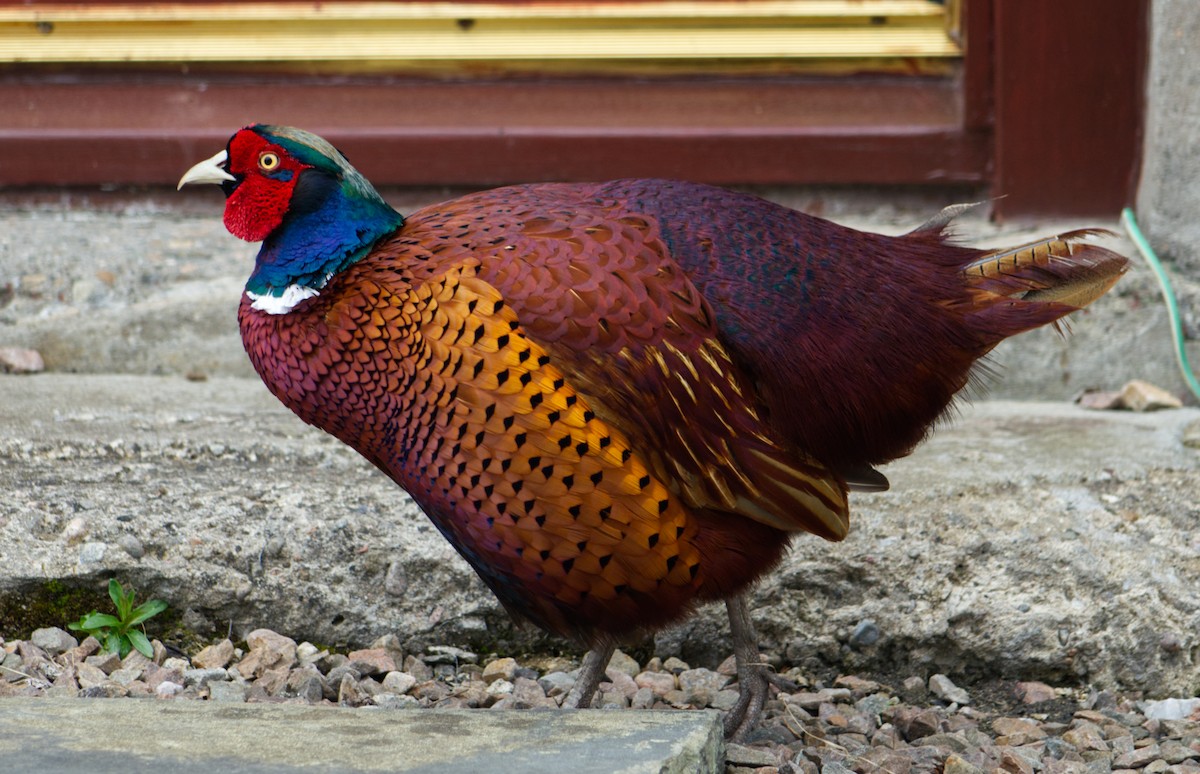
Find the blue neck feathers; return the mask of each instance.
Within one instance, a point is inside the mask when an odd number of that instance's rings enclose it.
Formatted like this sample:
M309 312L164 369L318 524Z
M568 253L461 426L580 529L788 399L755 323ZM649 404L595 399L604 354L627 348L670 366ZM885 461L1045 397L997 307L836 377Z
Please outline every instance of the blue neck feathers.
M263 243L256 259L255 268L246 285L246 290L259 295L281 295L288 286L298 285L316 290L324 286L332 276L360 260L378 240L402 226L405 221L363 179L340 181L333 175L319 169L309 169L300 174L288 211L281 224Z

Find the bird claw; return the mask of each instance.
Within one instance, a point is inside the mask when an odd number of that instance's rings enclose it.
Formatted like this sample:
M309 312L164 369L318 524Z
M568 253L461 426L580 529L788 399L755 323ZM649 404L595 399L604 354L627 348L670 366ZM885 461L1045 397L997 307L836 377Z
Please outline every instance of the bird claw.
M739 700L726 715L723 722L724 735L727 740L733 742L742 741L759 722L765 702L769 698L771 686L780 691L792 693L800 689L796 683L772 671L768 664L761 663L749 664L744 670L739 663Z

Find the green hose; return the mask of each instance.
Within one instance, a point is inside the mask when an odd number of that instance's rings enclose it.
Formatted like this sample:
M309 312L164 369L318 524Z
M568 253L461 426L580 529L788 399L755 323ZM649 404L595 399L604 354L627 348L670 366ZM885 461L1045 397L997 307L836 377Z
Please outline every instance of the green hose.
M1146 262L1156 274L1169 314L1177 359L1182 375L1194 395L1200 401L1200 384L1190 364L1186 350L1181 316L1169 276L1138 225L1133 211L1127 207L1122 210L1122 221L1127 231Z

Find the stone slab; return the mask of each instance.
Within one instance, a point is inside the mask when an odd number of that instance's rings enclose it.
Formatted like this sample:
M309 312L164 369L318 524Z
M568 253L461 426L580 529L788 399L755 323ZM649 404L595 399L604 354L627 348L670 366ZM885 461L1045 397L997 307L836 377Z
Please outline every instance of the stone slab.
M452 774L456 772L487 772L491 774L615 774L700 774L724 770L724 748L716 712L642 711L583 711L359 710L331 707L282 705L230 705L177 701L128 701L0 698L0 758L6 771L66 774L126 774L131 771L157 771L184 774L219 771L225 774L285 774L310 771L338 774L401 772L408 774Z

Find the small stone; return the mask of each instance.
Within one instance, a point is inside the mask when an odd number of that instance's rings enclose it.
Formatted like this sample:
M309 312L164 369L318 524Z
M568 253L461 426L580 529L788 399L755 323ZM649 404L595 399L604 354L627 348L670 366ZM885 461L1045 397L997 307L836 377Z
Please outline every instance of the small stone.
M297 647L297 663L302 667L314 665L324 657L329 655L328 652L320 649L316 646L306 641L301 643Z
M827 688L814 692L800 692L790 695L787 701L808 710L817 710L822 704L831 703L848 702L852 700L852 694L850 690L845 688Z
M420 659L413 655L409 655L405 658L403 671L411 675L420 682L426 681L432 679L433 673L431 669Z
M533 707L558 706L553 700L547 698L544 691L536 680L518 676L513 683L512 695L518 702Z
M130 669L122 668L113 671L109 676L109 679L118 684L127 687L134 682L140 679L144 670L136 668Z
M515 684L505 679L501 678L495 680L487 686L487 694L498 699L511 694Z
M265 650L277 655L275 662L279 665L290 666L295 663L297 648L297 643L292 639L268 629L257 629L246 635L246 642L251 651L258 650Z
M870 619L863 619L856 625L849 638L849 643L852 648L860 648L872 646L878 642L881 636L880 630L874 621Z
M1131 769L1142 768L1160 757L1160 750L1158 745L1153 743L1144 747L1134 749L1119 755L1113 760L1113 767Z
M1182 407L1182 403L1179 398L1163 389L1142 380L1132 380L1123 386L1120 392L1120 399L1123 406L1130 410L1137 412L1143 412L1164 409L1173 409Z
M1000 770L1017 774L1033 774L1034 769L1031 763L1023 756L1018 753L1012 747L1001 747Z
M1029 705L1054 700L1057 695L1054 689L1045 683L1035 681L1017 682L1014 691L1016 698L1024 704Z
M983 774L983 770L968 761L956 753L951 753L946 759L943 770L945 774Z
M446 664L457 665L463 663L475 663L479 660L477 654L452 646L429 646L423 657L424 662L428 664Z
M607 666L607 670L616 670L625 673L631 678L635 677L641 670L640 666L637 661L619 649L615 649Z
M1164 759L1156 759L1145 766L1142 770L1145 774L1162 774L1171 766Z
M29 638L31 642L46 652L49 656L53 657L79 646L79 642L65 630L55 627L35 629Z
M634 679L627 674L620 671L610 669L606 671L607 684L612 688L606 688L604 683L601 684L601 689L610 690L621 695L627 699L631 698L639 688Z
M918 676L911 676L904 679L901 684L900 693L906 700L913 703L917 703L927 695L928 691L925 680Z
M1172 765L1179 764L1190 759L1196 759L1200 758L1200 750L1191 748L1174 739L1167 739L1160 744L1160 754L1167 763Z
M0 347L0 371L13 374L25 374L38 373L46 370L43 358L37 350L8 346Z
M286 685L288 690L297 697L311 703L318 703L323 699L326 687L324 679L313 666L299 668L289 674Z
M656 698L652 689L643 687L638 689L631 698L630 703L631 709L638 710L642 710L651 709L654 705Z
M559 671L555 671L542 676L538 681L548 697L564 696L569 693L575 682L575 678L565 672Z
M170 669L154 664L150 664L143 673L142 679L148 686L152 690L156 689L158 685L165 681L175 682L182 685L184 681L183 675L183 671L179 669Z
M230 663L234 654L234 646L231 640L225 639L220 642L204 648L191 659L194 667L207 669L224 668Z
M246 701L246 689L243 685L231 682L212 682L208 685L209 691L209 699L214 702L233 703L241 703Z
M688 697L688 702L694 706L701 707L706 706L715 694L729 683L730 678L708 669L700 668L682 671L678 676L679 689Z
M404 597L408 588L408 582L406 573L402 564L400 561L393 561L389 565L385 574L384 583L384 590L386 594L396 597Z
M737 665L736 656L731 655L724 660L718 667L716 671L720 674L732 677L736 676L737 672ZM646 671L662 671L662 666L660 662L659 669L652 670L648 664Z
M402 695L406 694L416 685L417 681L413 676L403 672L397 671L390 671L384 677L382 683L383 688L388 692L393 694Z
M396 665L391 655L383 648L368 649L353 651L348 654L349 662L354 667L363 675L372 675L385 674L396 670Z
M120 669L137 670L139 675L153 662L139 651L135 649L131 649L127 655L121 660Z
M71 662L76 663L84 660L95 653L100 650L100 643L94 636L89 635L75 648L66 656Z
M188 669L192 668L188 661L184 659L176 657L171 657L164 660L162 663L163 668L168 669L178 670L181 674Z
M404 662L404 652L402 644L397 636L389 633L381 636L371 643L370 648L375 649L381 648L388 652L398 669Z
M473 708L486 706L492 701L492 697L487 693L487 685L480 679L471 679L460 685L452 691L452 696L457 698L464 702L466 707Z
M1182 434L1182 442L1185 447L1195 449L1200 449L1200 420L1194 420L1185 427Z
M102 561L107 550L107 544L103 542L95 541L84 543L80 549L79 554L79 562L82 564L98 563Z
M106 675L119 668L120 668L121 660L118 654L106 651L91 656L86 659L84 663L102 670Z
M131 557L135 559L139 559L143 557L145 553L144 547L141 541L135 536L128 534L123 534L117 540L117 545Z
M677 688L676 676L669 672L653 672L645 671L640 673L634 678L636 685L640 688L648 688L659 698L669 691Z
M184 687L190 687L195 686L201 688L205 687L210 683L216 681L224 681L228 679L228 674L226 670L222 668L213 668L209 669L199 668L195 668L186 670L183 675L184 679Z
M936 733L926 736L921 739L921 745L926 746L932 746L959 753L965 753L970 749L971 745L966 738L961 732L954 732L952 733Z
M834 682L835 687L845 688L849 690L856 696L864 696L878 692L881 687L879 683L874 681L865 679L852 675L844 675L838 677Z
M154 689L155 694L161 698L171 698L178 694L184 690L184 686L178 683L167 680L163 680Z
M1076 720L1074 728L1070 729L1062 734L1062 739L1080 751L1097 751L1108 752L1108 747L1098 726L1089 722Z
M1169 720L1182 720L1187 718L1193 713L1200 710L1200 698L1182 699L1170 698L1162 700L1145 702L1139 705L1142 709L1143 713L1148 719Z
M746 746L729 742L726 746L726 760L727 764L753 767L776 766L780 763L779 757L770 751L764 749Z
M121 698L128 695L126 688L111 681L107 681L98 685L87 688L82 688L79 694L79 698Z
M498 680L506 680L511 682L514 679L517 666L517 662L512 658L507 657L494 660L485 665L481 677L485 683L490 684Z
M691 668L687 663L673 656L666 659L662 664L662 670L678 675L678 674ZM736 659L734 659L734 670L728 673L731 676L736 675Z
M96 666L90 663L85 662L76 665L76 677L81 689L88 689L102 684L109 680L108 673Z
M904 708L895 712L893 716L893 722L907 740L911 741L937 733L941 730L941 716L933 709Z
M1018 746L1031 743L1046 738L1047 734L1032 720L1025 718L1017 718L1001 717L992 721L992 726L998 737L996 741L998 745Z
M967 692L958 686L948 677L942 674L935 674L929 678L928 686L930 693L946 701L961 705L967 705L971 702Z
M368 701L370 697L366 696L359 690L358 683L350 673L344 673L341 679L338 687L337 704L344 706L360 706Z
M420 701L413 696L403 695L398 695L391 693L380 693L371 697L371 703L382 708L395 710L404 709L415 709L420 708Z
M740 691L731 689L724 689L717 692L712 698L709 704L712 708L726 712L732 709L737 703L740 697Z

